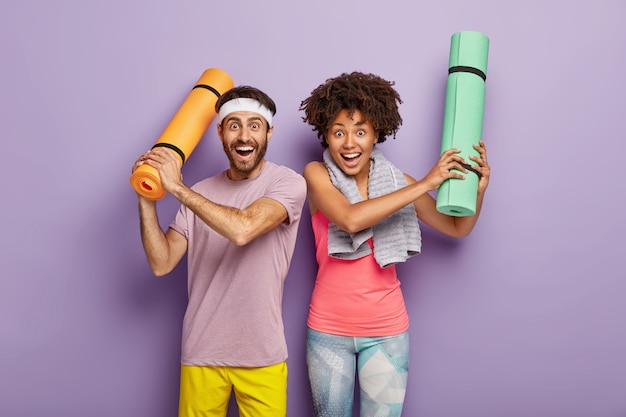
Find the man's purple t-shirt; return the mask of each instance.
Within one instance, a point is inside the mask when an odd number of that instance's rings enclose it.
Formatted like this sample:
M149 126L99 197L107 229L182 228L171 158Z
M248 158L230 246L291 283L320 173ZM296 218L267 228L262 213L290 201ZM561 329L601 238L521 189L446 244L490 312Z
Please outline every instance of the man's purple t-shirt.
M288 357L282 317L282 298L284 283L290 264L306 194L306 184L303 177L291 169L266 161L259 175L249 180L231 181L224 172L195 184L192 189L212 201L222 205L243 209L261 197L271 198L282 204L288 212L288 220L274 229L242 247L236 245L210 228L183 204L170 227L188 239L188 292L189 300L183 323L181 362L186 365L255 367L272 365L283 361Z

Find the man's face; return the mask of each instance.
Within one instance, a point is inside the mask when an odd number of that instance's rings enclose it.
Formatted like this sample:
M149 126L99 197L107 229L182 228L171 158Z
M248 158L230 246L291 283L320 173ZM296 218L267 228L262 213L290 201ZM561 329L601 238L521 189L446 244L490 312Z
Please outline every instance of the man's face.
M230 161L230 168L229 175L231 179L236 180L251 178L258 174L265 156L268 144L273 132L273 127L267 130L267 123L263 117L258 113L246 111L229 113L218 127L218 133L223 144L224 150Z

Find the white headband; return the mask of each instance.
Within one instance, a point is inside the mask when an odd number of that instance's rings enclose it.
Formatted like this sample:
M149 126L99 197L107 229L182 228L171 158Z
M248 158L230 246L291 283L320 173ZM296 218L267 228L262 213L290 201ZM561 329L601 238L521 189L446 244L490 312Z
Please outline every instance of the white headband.
M228 115L233 112L246 111L258 113L266 120L269 126L272 126L272 114L269 109L256 100L249 98L235 98L224 103L219 110L218 120L218 124L221 124L222 120Z

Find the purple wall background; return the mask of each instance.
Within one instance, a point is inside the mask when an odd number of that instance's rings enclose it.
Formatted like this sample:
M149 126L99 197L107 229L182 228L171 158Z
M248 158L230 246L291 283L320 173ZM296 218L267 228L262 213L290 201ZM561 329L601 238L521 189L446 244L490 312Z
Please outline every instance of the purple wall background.
M407 2L403 1L249 1L211 2L195 0L79 1L28 0L3 4L0 16L0 122L2 137L0 176L3 227L0 254L0 414L7 417L74 416L170 417L177 413L180 324L186 300L184 264L164 279L151 276L139 239L136 198L127 180L135 158L155 141L205 67L223 67L238 84L251 84L266 90L279 104L269 158L300 171L308 160L319 158L321 150L312 132L300 120L299 103L321 81L347 70L374 72L394 81L404 100L401 110L405 122L396 138L381 147L406 173L422 177L436 160L439 151L450 35L458 30L479 30L491 38L484 130L493 174L481 221L471 236L456 242L424 228L424 254L399 267L411 319L412 364L404 416L437 417L616 417L626 415L626 342L625 221L618 209L623 206L624 99L626 92L623 81L626 5L625 1L530 1L523 4L480 1ZM290 354L289 417L311 416L304 362L305 319L315 271L311 228L305 219L286 286L284 309ZM225 161L213 125L183 169L188 184L225 168ZM178 205L169 196L159 203L162 223L168 224Z

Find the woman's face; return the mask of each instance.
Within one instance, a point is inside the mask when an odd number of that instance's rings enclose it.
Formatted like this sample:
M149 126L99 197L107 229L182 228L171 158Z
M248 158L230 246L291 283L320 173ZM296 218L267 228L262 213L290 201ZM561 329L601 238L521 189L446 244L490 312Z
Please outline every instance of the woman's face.
M348 116L348 110L345 109L340 112L332 123L326 134L326 140L330 153L337 165L341 168L344 173L358 178L363 176L366 180L369 174L370 156L375 143L377 142L378 136L373 127L371 121L363 119L363 115L359 110L355 110L351 117Z

